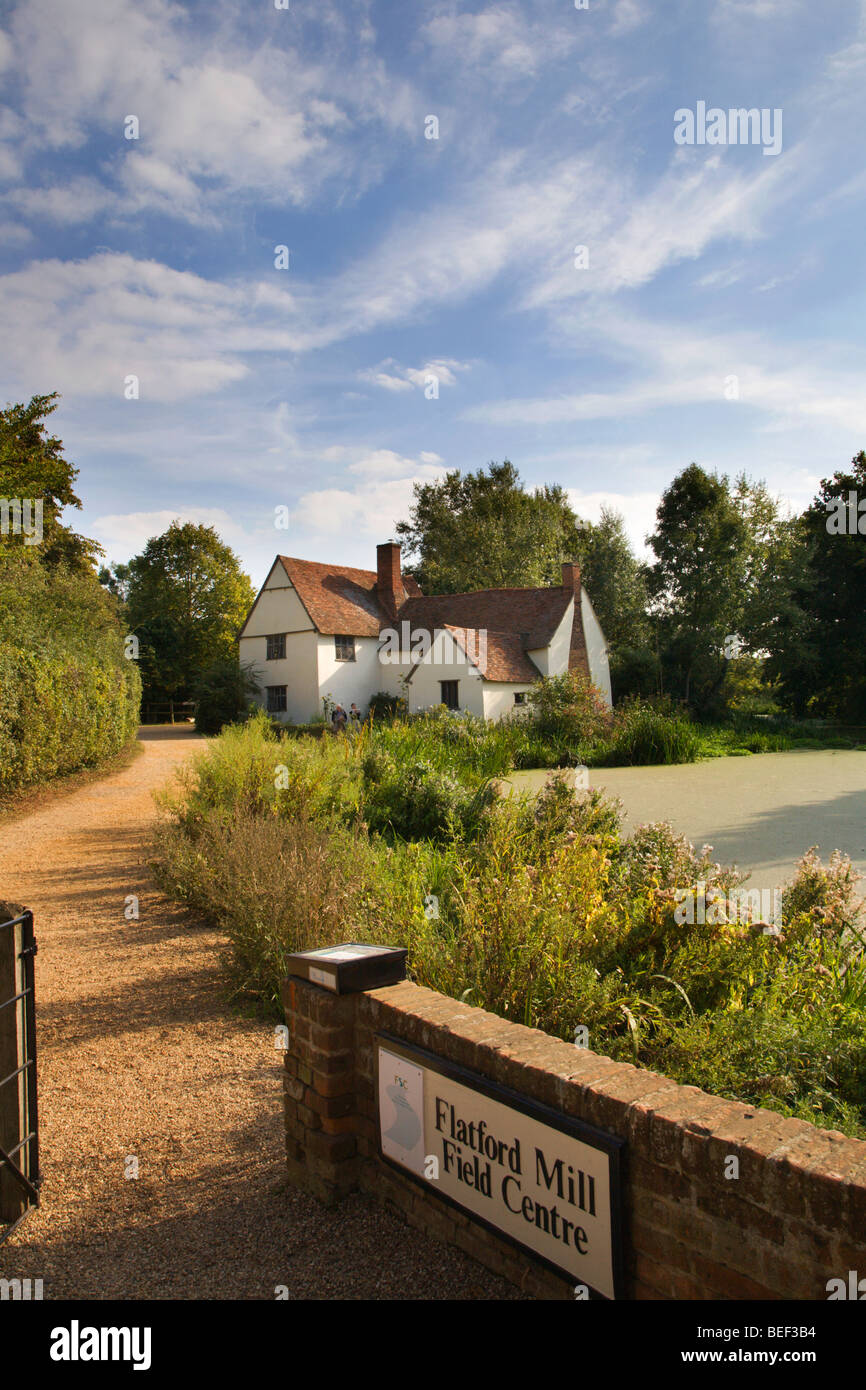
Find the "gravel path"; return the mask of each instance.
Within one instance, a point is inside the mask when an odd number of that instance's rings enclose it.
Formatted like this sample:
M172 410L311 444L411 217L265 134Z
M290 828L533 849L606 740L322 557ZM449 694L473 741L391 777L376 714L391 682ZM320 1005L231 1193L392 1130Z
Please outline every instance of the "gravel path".
M155 889L146 866L148 830L155 811L151 794L200 743L187 728L142 731L145 753L124 770L0 827L0 898L23 902L34 910L39 951L36 966L43 1204L0 1249L0 1276L43 1279L45 1299L272 1299L281 1284L292 1299L515 1299L517 1292L461 1253L429 1240L365 1197L351 1197L336 1210L327 1210L285 1181L281 1108L281 1069L270 1025L237 1017L226 1002L220 964L222 937L193 921ZM125 920L128 895L139 898L139 920ZM137 1158L138 1179L124 1176Z

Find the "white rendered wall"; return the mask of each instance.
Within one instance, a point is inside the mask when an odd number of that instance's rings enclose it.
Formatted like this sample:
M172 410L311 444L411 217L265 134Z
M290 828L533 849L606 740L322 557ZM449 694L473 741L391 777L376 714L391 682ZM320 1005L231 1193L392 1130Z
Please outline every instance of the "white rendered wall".
M287 710L274 716L284 722L308 722L320 709L316 652L316 632L310 618L281 563L275 561L244 628L239 643L239 658L242 665L251 664L261 690L254 702L267 708L266 686L286 685ZM286 637L286 658L267 661L267 635L281 635Z
M260 694L253 699L265 709L267 705L266 686L286 685L287 711L274 716L286 722L305 723L321 710L318 687L316 632L312 631L286 634L286 658L278 660L266 660L266 636L242 637L239 642L239 658L242 666L252 662L254 676L261 686ZM268 629L268 633L284 631L279 625Z
M299 597L279 562L272 569L259 595L243 632L245 638L274 634L315 630L314 626Z
M568 665L574 610L574 603L571 599L548 647L529 650L528 654L543 676L555 676L563 673L568 669Z
M525 705L518 706L514 705L514 693L531 691L531 685L487 682L484 685L484 715L486 719L495 720L517 716L526 715L528 711Z
M399 680L415 668L408 687L408 709L413 713L442 703L441 681L457 680L459 709L484 717L484 685L475 666L468 662L464 653L449 632L439 631L428 656L417 664L411 659L396 663L388 661L380 663L381 683L375 688L401 695L405 692Z
M387 688L381 683L382 671L378 659L378 639L374 637L355 637L355 661L336 660L335 636L320 634L317 642L318 698L318 712L323 713L322 699L326 696L339 703L348 711L353 700L359 708L363 718L366 714L367 706L372 695Z
M610 708L612 706L612 694L606 641L587 594L582 591L582 616L591 680L601 692Z
M571 599L550 643L547 675L555 676L562 674L568 670L569 657L574 617L574 600Z

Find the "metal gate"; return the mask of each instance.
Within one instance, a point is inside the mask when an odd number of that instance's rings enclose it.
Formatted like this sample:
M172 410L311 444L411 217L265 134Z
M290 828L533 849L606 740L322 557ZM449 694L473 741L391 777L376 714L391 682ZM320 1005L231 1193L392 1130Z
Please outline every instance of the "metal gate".
M0 1242L6 1239L33 1207L39 1205L39 1171L34 976L35 941L32 911L24 911L19 917L0 921ZM0 917L6 917L6 912L0 909Z

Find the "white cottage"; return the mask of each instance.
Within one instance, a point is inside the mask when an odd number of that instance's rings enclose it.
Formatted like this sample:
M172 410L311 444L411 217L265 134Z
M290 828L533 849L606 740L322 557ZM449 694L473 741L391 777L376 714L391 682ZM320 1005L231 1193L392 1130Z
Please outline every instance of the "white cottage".
M494 589L425 598L414 580L401 574L399 544L391 541L378 546L376 572L278 556L239 634L240 663L251 665L262 690L261 703L281 720L303 724L322 711L327 697L348 709L353 700L365 715L369 699L379 691L406 697L411 712L441 703L491 720L509 716L540 676L576 670L588 675L610 705L611 689L605 640L575 564L564 564L560 586L535 589Z

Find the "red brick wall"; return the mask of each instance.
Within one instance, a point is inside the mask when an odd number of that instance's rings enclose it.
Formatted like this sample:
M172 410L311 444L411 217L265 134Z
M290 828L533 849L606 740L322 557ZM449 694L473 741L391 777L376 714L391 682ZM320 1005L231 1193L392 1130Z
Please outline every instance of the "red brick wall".
M374 1035L382 1030L627 1140L623 1181L629 1299L827 1299L826 1282L855 1270L866 1278L866 1143L738 1102L725 1101L628 1064L622 1064L407 982L362 994L340 996L293 978L282 990L289 1034L284 1088L289 1176L328 1203L359 1187L397 1205L414 1225L462 1249L536 1297L572 1298L573 1286L417 1184L379 1160L377 1148ZM731 1158L738 1160L738 1177L725 1177Z

